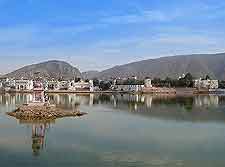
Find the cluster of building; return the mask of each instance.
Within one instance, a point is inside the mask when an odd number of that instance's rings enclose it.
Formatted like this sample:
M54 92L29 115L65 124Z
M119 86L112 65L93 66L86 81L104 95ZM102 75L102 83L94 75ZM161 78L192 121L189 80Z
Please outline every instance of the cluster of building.
M85 81L81 80L77 82L74 81L76 80L62 81L58 81L53 80L49 81L46 81L47 87L48 90L52 90L54 91L61 90L78 91L89 91L93 92L94 91L94 87L93 80Z
M113 84L111 88L112 90L121 91L134 92L138 92L143 91L144 88L152 88L152 86L151 79L145 79L144 83L143 84L141 83L136 82L132 83L126 84L122 82L116 82L119 80L115 80L114 79ZM134 79L135 82L136 79L136 77L132 79Z
M42 83L45 90L57 91L59 90L78 91L94 91L94 88L93 81L91 80L87 82L81 80L77 82L76 82L73 80L64 81L48 80L43 80ZM5 91L32 91L34 88L34 81L32 80L26 79L22 79L24 78L17 80L18 79L4 78L0 78L0 90Z
M176 92L175 89L173 90L168 88L168 90L161 88L153 87L152 84L152 80L150 79L145 79L144 82L138 82L137 78L135 77L134 77L129 80L125 80L119 79L114 80L110 88L111 91L137 92L166 92L170 93L171 91L172 90L172 92ZM74 80L66 80L62 81L54 80L43 80L42 83L45 90L52 91L84 91L91 92L101 90L99 87L95 87L94 85L93 80L86 81L82 80L81 80L77 82ZM33 80L25 79L22 78L18 80L19 79L5 78L0 78L0 90L7 91L32 91L34 88L34 82ZM218 89L219 85L219 84L218 80L202 79L198 79L194 80L194 88L201 89ZM125 82L127 81L133 81L131 82Z
M203 79L199 78L201 79L194 80L194 87L200 89L217 89L219 88L219 84L218 80Z

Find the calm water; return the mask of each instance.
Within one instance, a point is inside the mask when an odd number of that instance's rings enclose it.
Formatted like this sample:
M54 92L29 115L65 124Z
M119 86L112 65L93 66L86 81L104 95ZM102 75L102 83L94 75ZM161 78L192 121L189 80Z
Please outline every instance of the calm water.
M85 167L106 167L110 166L121 167L147 167L151 166L170 167L182 166L187 167L198 167L202 166L207 167L225 167L225 97L221 96L171 97L162 96L114 95L51 95L49 99L60 107L65 110L80 110L89 114L79 118L67 118L59 119L54 122L28 122L20 121L6 115L5 112L14 110L16 106L32 99L31 95L24 95L20 94L12 95L7 94L5 95L0 95L0 166L11 167L20 167L29 166L70 167L74 166Z

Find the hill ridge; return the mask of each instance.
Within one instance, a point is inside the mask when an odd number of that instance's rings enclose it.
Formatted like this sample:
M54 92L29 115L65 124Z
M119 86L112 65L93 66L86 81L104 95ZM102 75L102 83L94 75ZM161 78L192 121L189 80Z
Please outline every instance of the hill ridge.
M118 65L108 69L102 71L98 73L96 77L102 78L103 79L111 77L129 77L134 75L143 78L148 76L152 78L156 77L165 78L167 77L176 78L183 74L188 72L192 73L196 77L202 77L207 74L211 76L212 78L225 79L225 53L218 53L214 54L198 54L184 55L180 55L161 57L153 59L148 59L129 63L122 65Z
M26 78L31 79L34 77L34 73L36 72L40 72L40 76L44 77L42 78L47 78L49 79L54 78L58 79L62 77L65 79L70 79L76 77L81 77L81 74L79 70L68 63L64 61L56 60L50 60L46 61L28 65L18 69L3 76L6 76L4 77L19 78Z

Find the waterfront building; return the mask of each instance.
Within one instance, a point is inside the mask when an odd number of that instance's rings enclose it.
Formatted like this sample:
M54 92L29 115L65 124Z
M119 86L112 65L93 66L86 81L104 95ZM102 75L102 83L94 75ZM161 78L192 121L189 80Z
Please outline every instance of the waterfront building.
M15 80L11 78L3 77L1 79L0 77L1 88L6 91L10 90L11 89L15 89Z
M151 79L145 79L145 86L144 84L145 88L152 88L152 86Z
M134 78L133 76L132 81L131 83L127 82L129 80L125 79L127 80L115 79L113 82L112 89L118 91L136 92L142 91L145 86L144 84L140 84L139 82L135 82L137 81L135 76ZM150 83L151 85L151 80Z
M68 90L73 91L75 91L75 81L73 79L72 81L68 81Z
M144 85L134 84L120 84L118 83L112 86L113 91L114 90L121 91L136 92L141 91L144 87Z
M23 79L19 80L15 80L15 87L16 91L22 91L29 90L33 90L33 81L31 80L26 80Z
M135 92L142 91L142 90L144 87L144 85L117 85L113 88L116 90L121 91L128 91Z
M8 81L10 79L6 77L0 77L0 83L2 83L2 84Z
M51 80L52 81L47 81L47 89L50 90L59 90L60 88L60 82L59 81Z
M33 92L33 98L32 102L37 103L44 103L45 101L45 96L43 83L39 80L35 80L37 81L34 81Z
M91 80L87 82L86 82L82 80L78 82L76 82L73 80L74 81L69 81L68 84L68 90L75 91L89 91L93 92L94 90L93 80Z
M59 90L68 90L68 81L60 81L59 84Z
M218 80L214 80L206 79L208 80L203 80L200 78L201 79L194 80L194 87L199 89L203 88L208 89L218 89L219 85Z

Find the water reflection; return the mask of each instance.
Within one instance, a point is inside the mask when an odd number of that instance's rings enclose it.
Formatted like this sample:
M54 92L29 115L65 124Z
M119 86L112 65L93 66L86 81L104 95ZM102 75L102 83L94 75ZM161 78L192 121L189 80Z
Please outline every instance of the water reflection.
M218 106L219 102L219 96L211 95L212 96L208 95L210 96L196 96L194 99L194 101L195 105L200 107L205 106Z
M33 152L33 156L39 156L42 150L44 150L46 146L46 137L47 133L51 126L51 124L56 123L53 121L27 121L21 120L18 122L22 125L27 125L27 126L29 130L31 135L30 136L32 152Z
M36 156L40 154L40 149L43 149L45 140L45 133L47 126L46 128L46 124L33 124L32 127L32 146L33 154Z
M121 107L127 105L130 111L138 111L140 106L142 109L144 105L147 108L151 108L154 106L165 104L166 105L170 105L174 104L179 105L184 107L188 110L192 109L192 107L209 107L211 106L216 107L225 101L225 96L209 95L188 96L186 97L182 96L164 95L144 95L122 94L49 94L50 102L69 109L73 109L75 107L80 105L93 106L103 104L111 105L115 108ZM32 101L32 94L0 94L0 104L8 106L9 105L21 104L22 102L25 103Z
M103 107L113 109L114 111L118 110L132 113L151 118L152 117L156 118L163 119L186 121L203 121L216 120L225 121L225 112L223 112L225 108L225 96L209 95L184 96L166 95L153 95L145 94L141 95L125 94L49 94L50 103L56 104L60 108L64 110L80 110L80 106L97 107ZM4 95L0 95L0 103L7 106L20 104L23 102L28 102L32 99L32 95L28 94L8 94Z
M1 134L0 143L0 161L2 166L18 166L19 163L23 166L91 166L172 166L224 166L225 126L225 96L193 96L183 97L173 96L118 94L50 94L50 101L65 109L72 110L78 108L82 111L90 113L84 118L76 120L69 118L62 119L56 122L44 122L24 121L20 120L20 125L12 118L7 117L5 114L1 114L0 118L2 127L0 129ZM23 103L32 99L29 94L25 95L19 94L7 95L0 95L0 112L3 113L12 106ZM27 135L29 140L29 146L24 139ZM25 132L28 126L28 136Z
M26 103L30 102L31 100L32 102L32 94L15 94L11 93L13 94L5 93L7 94L0 94L0 104L3 105L8 106L10 105L21 104L21 102Z

